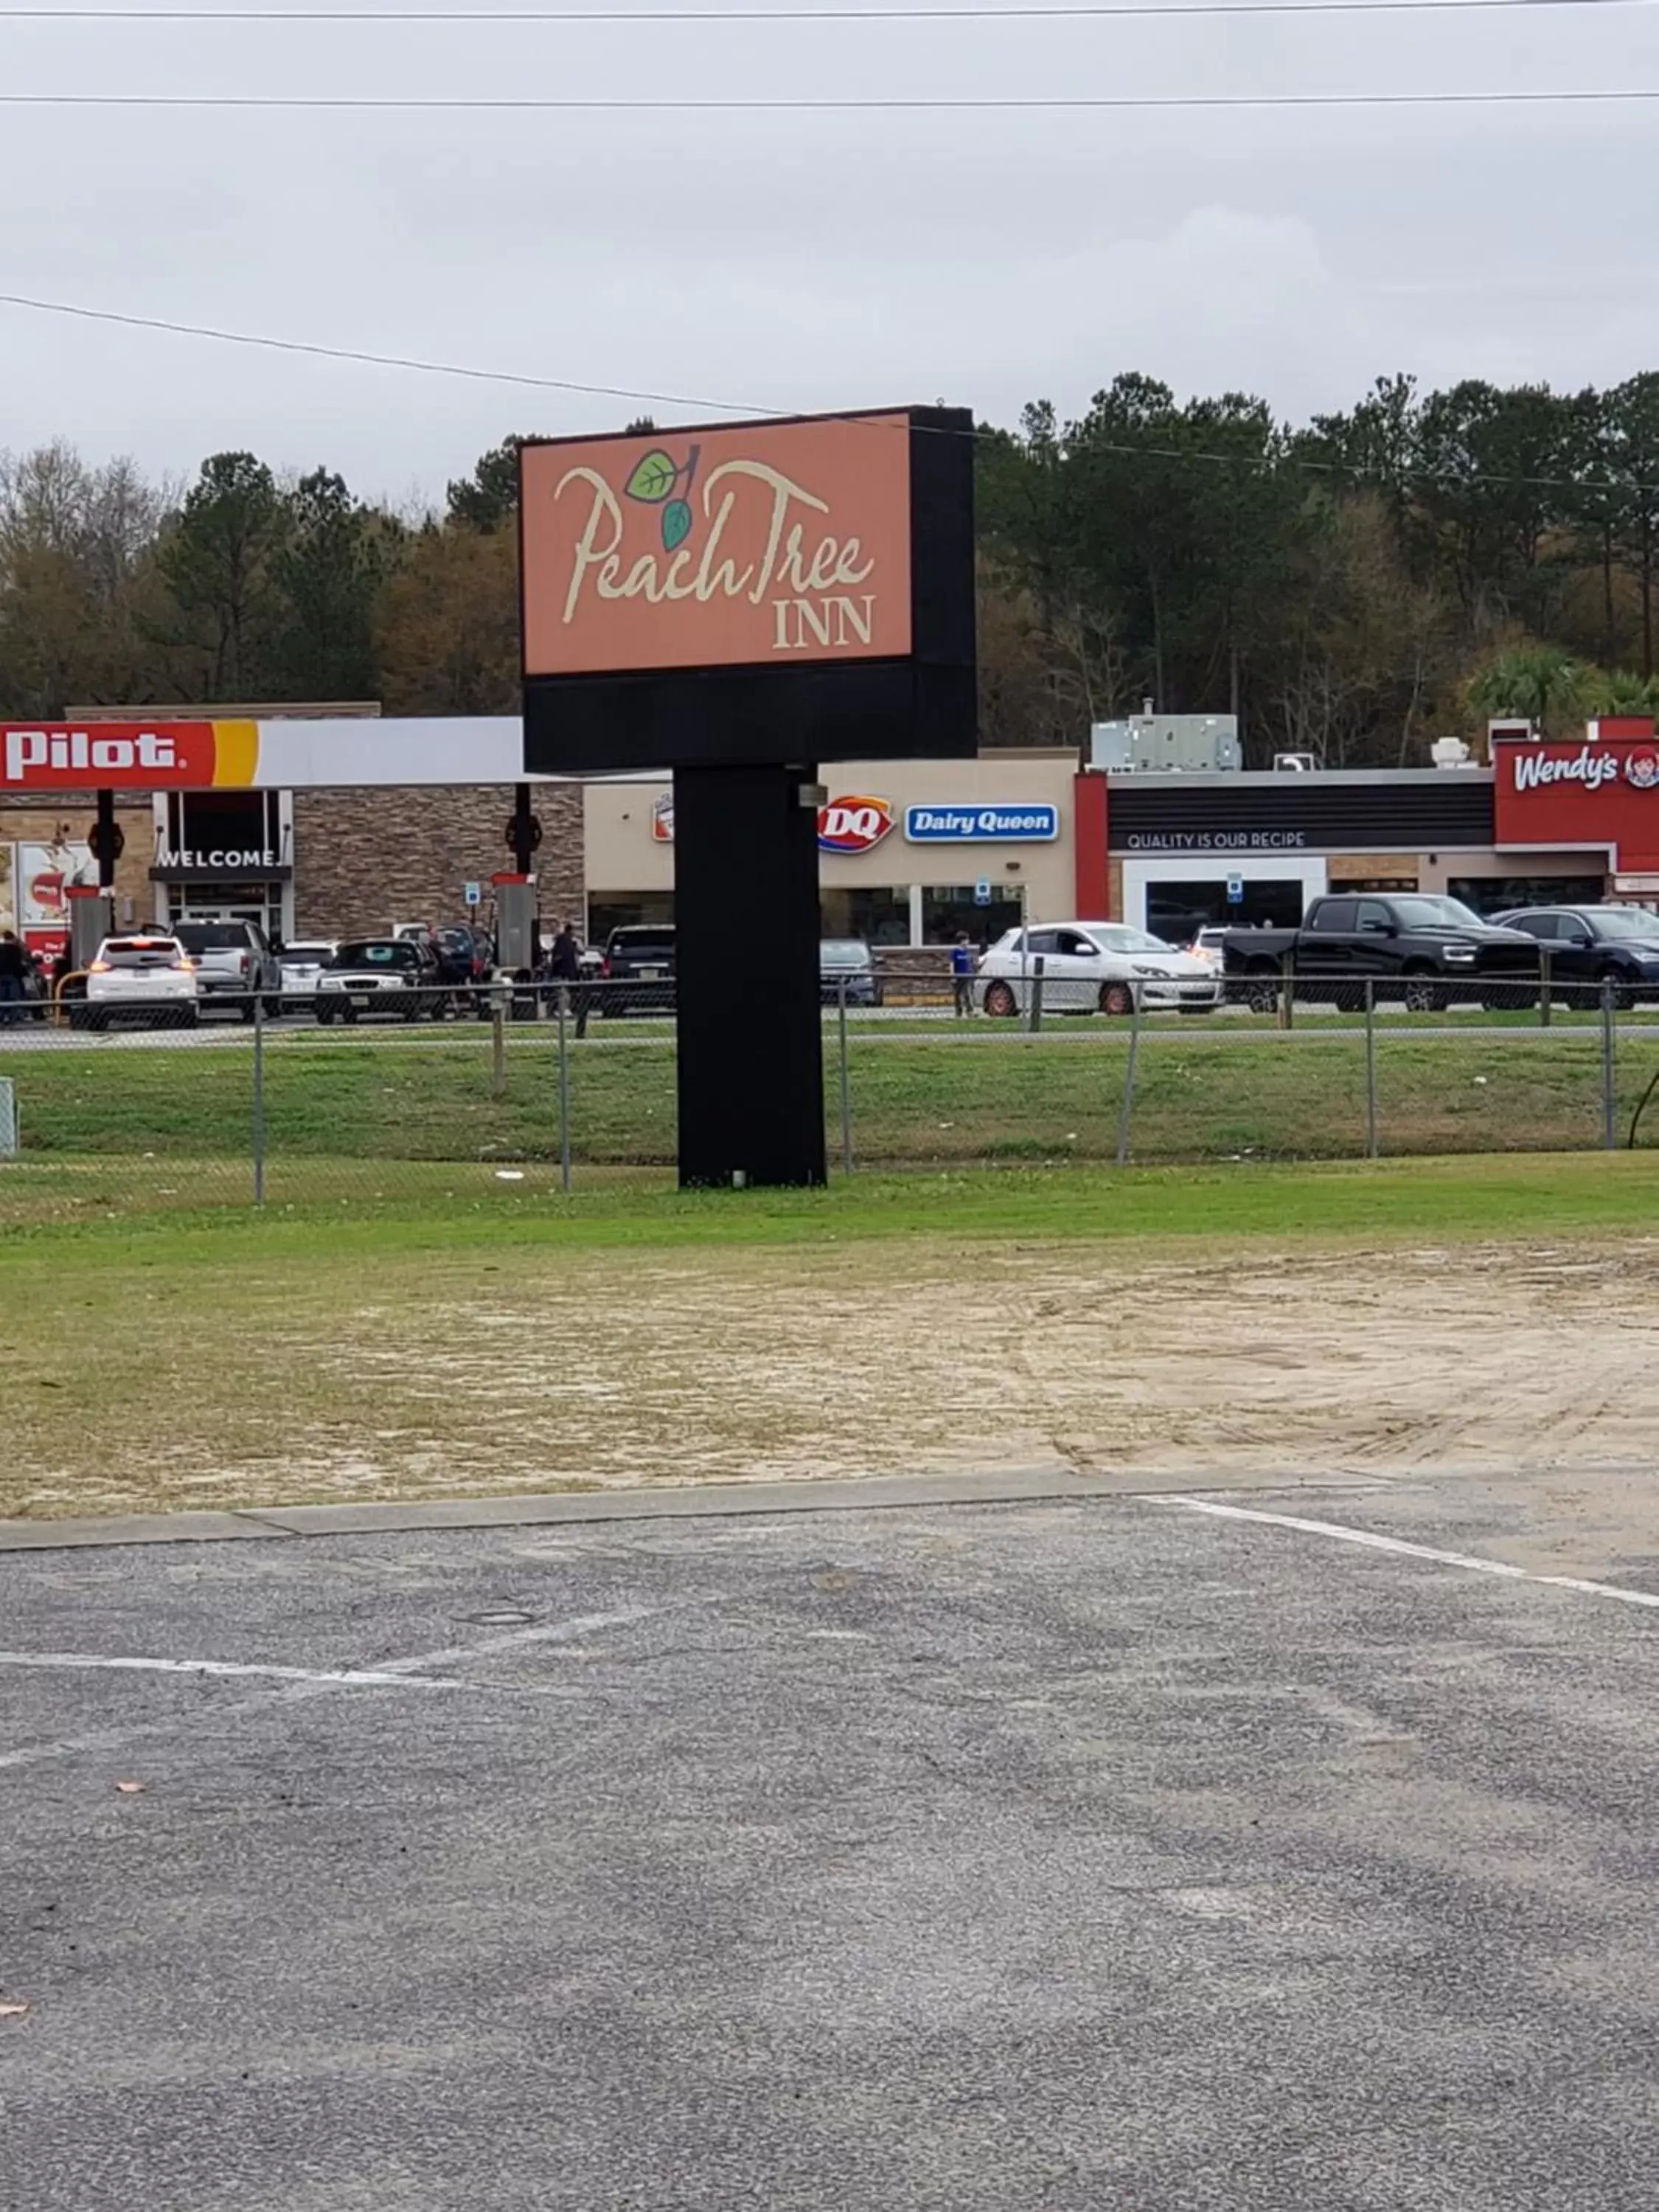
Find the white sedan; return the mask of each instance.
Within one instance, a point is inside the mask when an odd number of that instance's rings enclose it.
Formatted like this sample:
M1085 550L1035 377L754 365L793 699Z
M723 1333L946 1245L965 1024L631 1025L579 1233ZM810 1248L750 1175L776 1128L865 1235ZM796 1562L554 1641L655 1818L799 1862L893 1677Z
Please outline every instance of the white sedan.
M338 947L336 940L311 940L284 945L277 954L282 985L282 1003L285 1012L313 1006L321 974L333 961Z
M1223 986L1219 975L1204 962L1134 927L1115 923L1081 921L1011 930L986 952L979 963L975 997L986 1014L1007 1018L1021 1014L1030 1006L1037 987L1037 962L1042 961L1042 1008L1054 1012L1131 1015L1138 1004L1142 1011L1212 1012L1221 1001Z
M159 1024L195 1025L199 1008L197 964L175 938L155 933L106 939L88 968L84 1002L72 1015L76 1025L102 1030L118 1016Z

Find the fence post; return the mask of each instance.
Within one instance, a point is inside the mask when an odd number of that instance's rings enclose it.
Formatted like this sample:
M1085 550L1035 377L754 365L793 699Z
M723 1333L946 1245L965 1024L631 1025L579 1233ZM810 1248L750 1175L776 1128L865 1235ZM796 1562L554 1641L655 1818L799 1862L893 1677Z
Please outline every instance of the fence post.
M569 1070L568 1041L568 1017L569 990L562 982L557 989L556 1000L561 1186L564 1194L568 1194L571 1186L571 1144Z
M1281 986L1277 1019L1279 1028L1286 1030L1292 1029L1294 1022L1294 995L1293 953L1287 951L1281 958Z
M264 1061L264 1010L263 994L257 993L254 998L252 1099L253 1200L256 1208L262 1208L264 1203L265 1162Z
M492 1097L499 1100L504 1097L506 1089L506 1021L510 988L498 984L494 994L492 1010Z
M1378 1106L1376 1077L1375 1010L1375 978L1367 978L1365 985L1365 1045L1368 1138L1368 1158L1374 1159L1378 1157Z
M1540 942L1540 1026L1548 1027L1552 1021L1552 951L1548 945Z
M1127 1164L1129 1156L1131 1119L1140 1036L1140 991L1138 984L1131 984L1132 1007L1130 1035L1122 1096L1120 1107L1115 1158L1118 1167Z
M839 1082L842 1166L844 1174L854 1171L848 1028L848 977L844 973L839 981L838 1009Z
M1033 1034L1041 1029L1045 963L1045 956L1035 956L1032 963L1032 974L1028 1012L1028 1030Z
M1615 1121L1615 987L1610 980L1603 981L1601 1011L1602 1048L1603 1127L1604 1147L1610 1151L1617 1148L1617 1137Z

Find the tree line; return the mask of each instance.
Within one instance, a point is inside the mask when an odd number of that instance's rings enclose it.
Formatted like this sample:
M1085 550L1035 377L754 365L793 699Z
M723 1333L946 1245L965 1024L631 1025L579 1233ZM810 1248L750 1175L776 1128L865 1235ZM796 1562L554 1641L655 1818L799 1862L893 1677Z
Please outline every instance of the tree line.
M1038 402L1012 430L982 426L977 441L981 738L988 744L1081 744L1091 723L1139 710L1238 713L1250 759L1289 748L1350 767L1420 762L1426 741L1488 713L1525 713L1562 727L1586 711L1650 710L1655 702L1659 546L1659 373L1599 392L1468 382L1425 395L1406 377L1381 380L1353 410L1294 426L1243 393L1180 402L1164 384L1121 374L1075 421ZM127 459L92 465L64 442L0 459L0 716L57 718L72 703L380 699L389 714L513 712L518 700L516 438L507 438L449 486L441 508L405 514L356 496L336 471L283 477L250 453L211 455L187 487L149 481Z

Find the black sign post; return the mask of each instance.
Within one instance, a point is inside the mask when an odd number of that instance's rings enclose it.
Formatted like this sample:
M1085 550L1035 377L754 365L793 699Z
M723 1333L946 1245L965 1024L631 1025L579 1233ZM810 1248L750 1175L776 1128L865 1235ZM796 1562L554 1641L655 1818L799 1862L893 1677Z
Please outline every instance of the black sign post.
M826 1181L817 838L819 761L972 757L976 744L971 418L966 410L933 408L526 446L521 453L525 767L529 775L669 769L674 775L679 1175L683 1186L817 1185Z

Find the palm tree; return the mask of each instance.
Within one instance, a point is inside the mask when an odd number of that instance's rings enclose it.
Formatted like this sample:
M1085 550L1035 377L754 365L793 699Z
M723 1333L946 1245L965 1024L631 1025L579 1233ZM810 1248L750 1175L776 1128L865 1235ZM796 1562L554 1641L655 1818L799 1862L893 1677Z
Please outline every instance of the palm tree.
M1468 705L1486 716L1526 718L1540 730L1558 729L1583 717L1590 690L1589 673L1559 647L1541 644L1522 644L1500 651L1471 678L1465 690Z
M1599 716L1653 715L1659 711L1659 678L1644 678L1632 671L1616 670L1608 672L1594 672L1586 687L1583 702L1588 712Z

